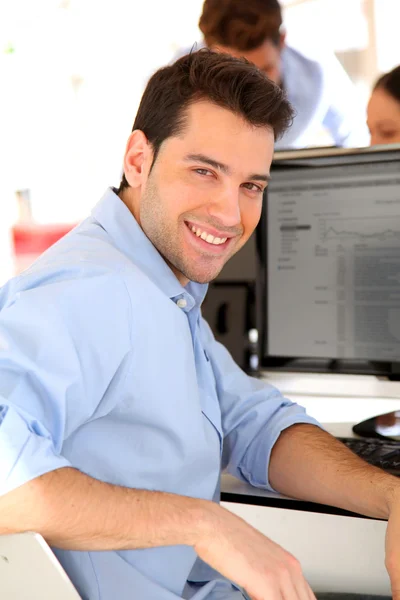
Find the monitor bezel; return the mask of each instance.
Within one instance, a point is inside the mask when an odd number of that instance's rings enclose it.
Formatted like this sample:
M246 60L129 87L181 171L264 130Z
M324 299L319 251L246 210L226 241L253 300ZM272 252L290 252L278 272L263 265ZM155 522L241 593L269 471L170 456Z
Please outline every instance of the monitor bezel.
M268 190L264 192L262 216L256 230L256 258L257 264L256 295L257 299L256 314L259 337L259 361L261 369L273 371L277 370L295 372L333 373L375 375L395 380L400 380L400 361L365 360L311 357L307 358L291 356L270 356L264 351L267 347L268 291L268 248L266 235L262 235L267 229L267 214ZM342 164L364 164L374 162L400 161L400 144L396 145L353 149L326 148L276 152L271 167L272 177L274 170L282 168L294 168L336 166Z

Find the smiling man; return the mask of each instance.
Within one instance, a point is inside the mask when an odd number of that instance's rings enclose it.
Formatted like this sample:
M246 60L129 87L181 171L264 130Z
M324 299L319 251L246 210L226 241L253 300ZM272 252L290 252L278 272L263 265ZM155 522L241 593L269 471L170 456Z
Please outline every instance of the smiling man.
M83 600L177 599L238 600L247 596L259 600L312 600L314 596L295 557L219 505L219 484L221 468L254 485L384 518L390 517L387 541L387 561L394 586L399 582L399 485L396 479L367 465L321 429L302 408L282 397L277 390L242 373L222 346L215 341L199 310L210 280L217 275L227 260L245 244L260 219L263 191L268 181L274 141L290 122L291 110L281 90L250 63L203 49L155 73L145 90L125 153L123 180L119 190L108 190L88 219L50 249L32 267L2 288L0 295L0 533L38 530L52 546Z
M135 129L129 140L125 160L125 175L128 185L123 185L120 195L147 236L167 262L183 287L190 281L207 283L216 277L228 259L243 246L254 230L260 218L263 192L267 184L274 145L274 130L268 125L246 123L244 115L236 114L204 98L188 105L185 117L186 122L181 134L164 140L152 169L153 151L143 130ZM275 88L271 87L270 93L275 94L281 104L282 118L289 115L288 106Z

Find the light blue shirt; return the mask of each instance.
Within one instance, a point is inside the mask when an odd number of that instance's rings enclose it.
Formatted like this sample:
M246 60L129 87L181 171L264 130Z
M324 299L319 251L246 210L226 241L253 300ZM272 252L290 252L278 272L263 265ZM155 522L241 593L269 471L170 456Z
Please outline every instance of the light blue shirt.
M356 96L355 89L349 77L335 56L331 54L323 56L318 60L312 59L305 54L287 45L283 49L281 54L283 82L288 99L294 108L296 115L292 125L280 140L275 144L276 149L302 148L318 145L322 128L328 131L333 145L344 147L361 147L369 144L369 134L367 129L365 112Z
M270 452L281 431L296 422L315 423L301 407L283 398L276 389L243 373L213 336L199 310L208 286L192 283L183 288L121 200L109 189L94 209L92 215L38 259L33 266L1 288L0 295L0 490L2 494L40 475L69 465L99 480L126 487L160 491L218 501L221 468L247 482L270 490L268 467ZM131 600L135 598L165 600L193 597L197 600L242 597L239 591L198 560L191 546L172 546L142 550L91 552L54 550L84 600Z

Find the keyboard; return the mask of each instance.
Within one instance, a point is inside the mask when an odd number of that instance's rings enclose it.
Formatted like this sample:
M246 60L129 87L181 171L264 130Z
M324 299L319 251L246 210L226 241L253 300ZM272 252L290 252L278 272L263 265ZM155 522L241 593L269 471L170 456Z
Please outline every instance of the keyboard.
M337 439L342 442L357 455L373 465L381 468L387 472L400 477L400 442L378 438L361 438L339 437Z

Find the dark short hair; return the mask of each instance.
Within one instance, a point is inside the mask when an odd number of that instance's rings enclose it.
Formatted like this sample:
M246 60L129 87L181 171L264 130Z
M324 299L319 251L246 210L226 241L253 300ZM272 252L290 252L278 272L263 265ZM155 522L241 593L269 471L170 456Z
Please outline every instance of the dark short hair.
M206 44L210 47L217 44L241 51L251 51L260 46L268 39L278 46L280 39L280 30L282 23L282 13L280 3L276 0L205 0L202 14L199 21L199 27L203 34Z
M388 93L396 100L400 103L400 65L389 72L384 74L379 78L375 84L374 89L378 89L379 88L383 89Z
M175 63L160 69L150 78L142 97L132 130L142 130L153 147L153 166L163 141L171 137L177 136L184 131L187 121L187 114L189 106L198 101L207 100L240 116L249 124L256 127L267 127L273 129L275 140L279 138L290 125L293 118L293 110L281 88L268 79L266 75L245 59L233 57L227 54L212 51L208 49L202 49L179 58ZM129 186L124 174L118 191Z

